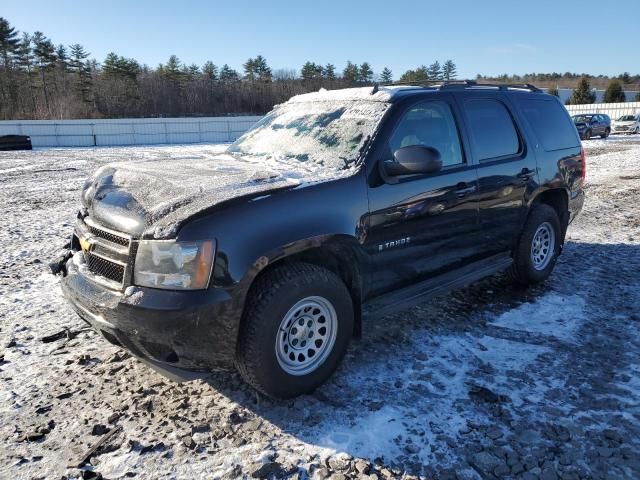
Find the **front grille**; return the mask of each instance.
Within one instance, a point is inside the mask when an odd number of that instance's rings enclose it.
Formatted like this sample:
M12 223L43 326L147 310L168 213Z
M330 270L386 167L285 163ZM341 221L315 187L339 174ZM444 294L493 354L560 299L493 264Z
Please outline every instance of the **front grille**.
M130 267L132 255L135 255L135 244L128 235L104 228L97 224L89 217L79 217L76 226L76 235L78 240L76 247L83 250L84 262L88 271L96 276L116 283L121 287L125 286L130 275Z
M121 265L91 253L85 253L85 260L90 271L95 274L116 282L122 284L124 280L125 267Z
M129 246L130 241L128 238L121 236L115 234L95 227L91 225L87 225L89 232L97 237L101 238L116 244L124 246Z

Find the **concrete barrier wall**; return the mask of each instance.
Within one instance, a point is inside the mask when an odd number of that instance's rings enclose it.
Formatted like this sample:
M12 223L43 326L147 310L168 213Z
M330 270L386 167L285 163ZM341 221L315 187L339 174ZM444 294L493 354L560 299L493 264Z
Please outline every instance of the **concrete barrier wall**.
M573 105L566 105L568 112L572 115L588 113L601 113L609 115L612 119L616 119L623 115L631 115L640 114L640 102L627 102L623 103L603 103L595 104Z
M77 120L44 120L0 121L0 135L18 134L31 136L33 147L109 146L128 145L198 143L225 143L234 141L262 117L258 116L241 116L235 117L168 118Z

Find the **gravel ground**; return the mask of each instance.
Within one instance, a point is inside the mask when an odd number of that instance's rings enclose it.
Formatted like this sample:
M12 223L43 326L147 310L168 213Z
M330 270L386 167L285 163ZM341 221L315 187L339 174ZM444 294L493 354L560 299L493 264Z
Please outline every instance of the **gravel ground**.
M86 175L107 161L146 157L197 158L212 155L219 147L209 146L60 149L0 153L1 244L0 279L0 478L286 478L510 478L640 478L640 138L626 137L584 142L588 155L587 199L583 213L570 228L568 242L552 277L544 285L528 290L516 289L498 275L453 294L365 326L364 338L353 342L345 361L333 379L315 393L288 403L276 403L254 393L233 372L183 384L172 383L88 330L63 301L57 279L45 266L70 234L80 187ZM64 330L62 339L45 338Z

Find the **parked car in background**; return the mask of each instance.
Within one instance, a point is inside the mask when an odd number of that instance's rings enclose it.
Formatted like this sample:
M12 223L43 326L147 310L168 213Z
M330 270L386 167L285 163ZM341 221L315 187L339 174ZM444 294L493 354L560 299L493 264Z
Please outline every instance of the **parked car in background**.
M18 135L5 135L0 137L0 150L8 151L13 150L32 150L32 145L30 136Z
M64 275L62 290L77 313L112 343L122 347L167 373L236 367L249 384L273 398L288 398L312 391L335 371L351 338L368 325L362 318L387 315L505 269L517 283L535 284L549 277L561 252L569 223L576 217L584 201L585 155L568 113L558 99L530 85L493 85L459 80L436 86L423 85L345 89L300 95L275 108L215 159L202 162L151 161L105 165L85 182L69 251L51 267Z
M612 125L612 133L617 134L625 133L630 134L636 134L640 133L640 114L635 115L624 115L615 120Z
M595 136L599 136L602 138L607 138L611 132L611 120L609 116L605 114L579 114L572 117L581 139L585 140Z

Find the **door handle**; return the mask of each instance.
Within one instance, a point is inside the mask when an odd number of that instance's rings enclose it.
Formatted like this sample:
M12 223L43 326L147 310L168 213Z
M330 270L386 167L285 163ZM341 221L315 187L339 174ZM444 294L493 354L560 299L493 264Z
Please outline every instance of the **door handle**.
M456 194L458 198L462 198L467 195L476 191L476 186L473 185L469 186L469 185L465 183L461 183L457 185Z
M521 171L517 176L519 178L524 180L528 180L534 175L536 171L534 169L530 169L525 167Z

